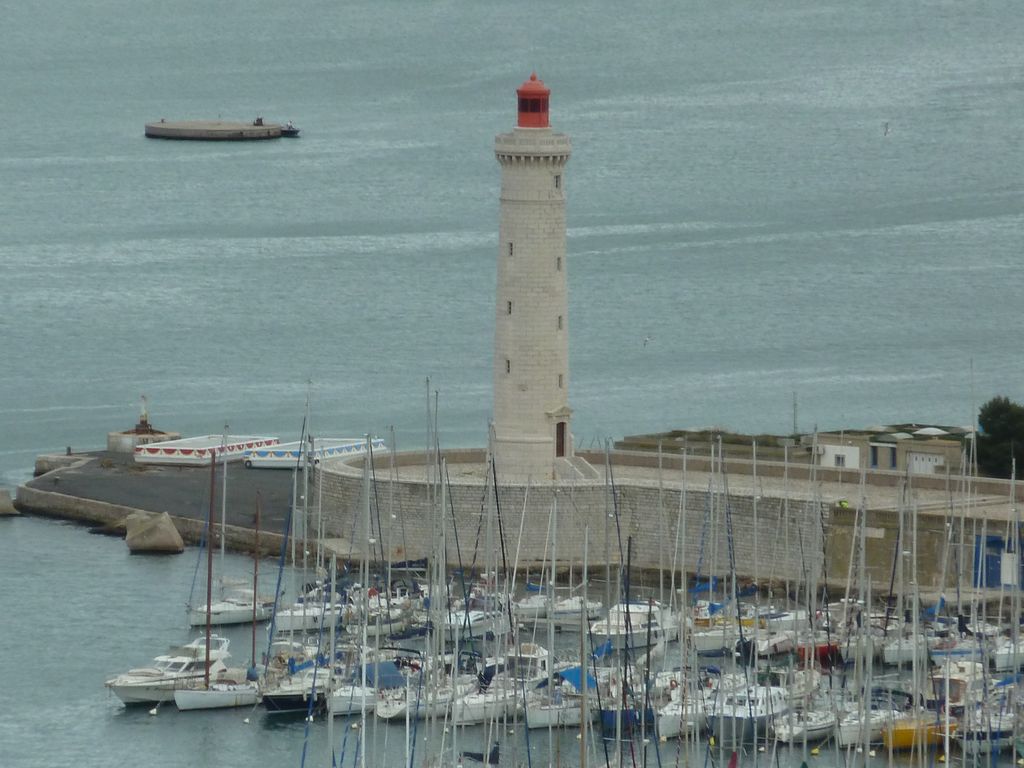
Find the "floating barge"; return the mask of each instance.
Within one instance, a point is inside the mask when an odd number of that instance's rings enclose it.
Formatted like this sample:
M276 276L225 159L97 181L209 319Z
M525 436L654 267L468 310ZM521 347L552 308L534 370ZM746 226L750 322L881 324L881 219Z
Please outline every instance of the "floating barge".
M278 437L223 435L206 435L202 436L146 444L135 447L133 453L135 462L141 464L180 465L199 465L208 464L211 456L215 455L229 461L243 459L247 451L280 444Z
M241 141L275 139L287 135L297 135L298 130L274 123L264 122L260 117L250 123L200 120L178 121L167 121L163 120L145 124L145 137L178 140L217 141ZM290 129L294 134L288 132Z
M264 447L259 447L244 451L245 466L256 468L272 468L293 469L301 464L302 441L296 441ZM365 437L352 437L350 438L314 438L309 458L312 463L317 464L323 459L366 454L367 442ZM387 450L384 439L375 438L370 441L372 452L383 452Z

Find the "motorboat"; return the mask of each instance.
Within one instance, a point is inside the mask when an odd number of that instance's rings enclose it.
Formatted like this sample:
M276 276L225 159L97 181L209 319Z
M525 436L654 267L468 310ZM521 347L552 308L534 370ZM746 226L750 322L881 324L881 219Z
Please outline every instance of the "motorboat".
M670 642L678 638L679 624L678 617L671 610L653 599L642 602L619 603L609 608L607 618L591 623L591 632L595 646L607 642L616 650L643 648L663 641Z
M881 741L883 732L889 725L907 717L906 713L900 710L888 707L869 709L865 711L850 711L840 717L836 727L836 743L838 747L861 746Z
M554 605L549 612L548 619L557 626L565 629L580 628L582 619L596 620L599 616L602 605L599 601L586 600L580 595L573 595L555 601Z
M702 731L707 721L707 710L705 700L706 690L696 685L678 684L673 678L670 688L670 701L657 711L656 727L659 738L672 738L696 735Z
M209 611L209 624L219 626L251 623L255 617L256 622L268 621L273 613L274 603L273 597L254 597L251 589L239 591L211 603ZM188 612L188 621L190 626L204 626L207 622L207 605L191 607Z
M412 681L407 688L385 692L380 696L375 709L375 716L385 720L405 719L407 713L411 719L421 719L431 716L444 716L452 705L453 701L476 689L478 685L476 679L459 681L454 686L447 684L436 688L417 679Z
M105 682L105 686L118 696L125 705L148 704L173 701L175 689L206 679L207 673L206 661L207 657L206 637L200 637L183 646L172 647L167 653L155 657L151 666L132 669ZM225 662L229 657L229 640L213 634L210 638L209 658L210 662L209 673L213 677L227 668Z
M787 715L774 719L773 728L776 739L781 742L793 744L797 743L818 741L832 736L839 720L834 712L827 710L809 710L799 712L791 712Z
M300 128L296 127L290 120L281 127L281 137L290 138L296 138L299 136Z
M517 620L522 621L530 621L545 618L547 618L551 601L548 596L541 593L531 593L513 602L513 612Z
M708 719L716 739L723 743L736 744L763 739L775 722L785 716L789 709L787 690L780 686L751 685L712 698L709 704Z
M1016 719L1012 711L987 712L980 707L966 712L956 732L956 738L963 752L969 755L989 754L1001 751L1013 745Z

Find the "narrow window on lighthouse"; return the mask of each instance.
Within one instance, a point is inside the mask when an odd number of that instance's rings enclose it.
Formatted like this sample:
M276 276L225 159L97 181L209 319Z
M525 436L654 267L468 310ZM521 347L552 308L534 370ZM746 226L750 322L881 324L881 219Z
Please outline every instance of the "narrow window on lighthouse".
M511 370L511 363L510 359L506 359L505 362L506 374L510 374Z
M507 303L507 314L510 315L512 314L512 302L510 299Z
M556 257L556 271L561 271L562 269L562 259L559 255L559 257Z
M554 177L554 186L557 191L561 188L561 175L557 173Z
M564 382L563 374L558 374L558 388L561 389L563 388Z
M563 316L559 315L557 321L557 329L559 330L563 330Z

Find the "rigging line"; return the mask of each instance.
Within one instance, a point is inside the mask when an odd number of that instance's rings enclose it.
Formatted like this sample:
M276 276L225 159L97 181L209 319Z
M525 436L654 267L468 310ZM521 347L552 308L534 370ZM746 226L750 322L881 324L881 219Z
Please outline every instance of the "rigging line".
M695 578L699 584L701 571L703 564L708 531L711 525L711 499L713 491L712 488L712 473L709 473L708 488L704 504L704 516L701 531L701 536L695 573ZM709 588L709 600L712 595Z
M464 597L467 593L465 568L463 563L456 515L449 472L447 462L444 463L444 479L448 492L449 511L451 515L453 534L455 542L457 559L459 566L461 584ZM468 619L468 602L466 606ZM481 501L481 510L483 507L483 501Z
M623 659L621 689L621 700L615 704L618 708L616 715L620 720L627 711L627 695L632 696L634 709L636 705L636 698L632 691L632 686L628 686L629 675L630 641L632 633L630 602L630 575L632 555L632 537L628 536L627 543L623 588L625 592L625 632L623 636ZM636 760L632 742L630 748L630 757L634 768L636 768ZM614 499L614 482L612 481L613 495ZM612 628L609 624L609 633ZM617 746L621 751L621 745ZM616 725L618 731L620 726Z
M721 443L721 436L719 436L719 458L723 492L725 500L726 530L727 547L732 591L741 649L746 653L746 646L743 629L743 623L738 609L739 599L736 569L735 547L733 522L729 488L727 466L722 458ZM746 684L750 686L750 665L744 663L744 676ZM753 703L748 695L748 716L753 717ZM756 660L756 647L752 648L754 657Z
M373 492L373 505L376 509L377 527L377 534L380 557L379 563L386 564L390 558L390 552L386 558L384 548L384 534L381 519L378 486L376 478L372 439L368 437L367 443L370 473L370 481ZM390 627L392 620L391 614L392 607L390 567L386 565L386 574L385 603ZM366 604L367 620L369 616L369 597L367 593Z
M389 473L389 481L392 485L391 489L392 493L397 482L397 467L395 463L395 457L397 450L397 446L394 425L390 426L391 436L391 451ZM409 561L409 554L404 514L400 514L399 517L403 552L406 565L406 576L410 578L410 582L414 581L411 574L411 568L408 567Z
M264 680L267 677L271 650L276 624L276 616L282 591L281 587L291 531L295 500L293 492L285 519L284 534L282 539L273 609L268 634L268 641L264 664ZM304 415L300 436L300 446L305 438L307 422ZM296 462L298 466L298 457Z
M491 470L493 491L502 563L502 567L507 583L508 573L507 555L503 524L501 513L497 479L495 458L492 453L491 462ZM514 636L518 653L522 655L522 650L512 613L511 601L506 593L502 598L509 621L510 630ZM527 763L528 768L532 768L532 760L528 723L525 732ZM468 620L468 609L466 615ZM498 582L496 578L496 587Z
M647 633L647 660L644 667L644 698L640 722L642 737L644 743L643 762L646 767L647 759L646 737L646 718L649 710L653 713L653 708L651 704L651 689L650 668L653 663L653 652L651 643L653 603L649 601L648 606ZM658 740L654 741L657 766L661 768L662 764ZM661 627L660 619L663 615L659 609L659 627ZM664 637L664 628L662 630Z
M589 695L589 685L586 678L588 665L593 667L593 675L596 681L598 679L597 656L595 652L593 631L591 622L588 619L586 623L587 646L590 650L590 658L589 663L582 658L580 659L581 671L581 684L584 689L584 695ZM605 755L605 764L606 768L610 768L610 756L608 748L608 739L603 738L601 739ZM602 703L601 688L599 684L595 688L598 711L602 710ZM585 603L582 610L586 611Z
M485 481L483 485L480 504L480 511L478 517L478 522L473 549L473 557L470 564L470 573L475 573L477 558L480 548L480 542L486 511L487 494L491 489L491 472L485 473ZM493 453L489 448L486 459L486 465L493 465ZM459 554L460 566L462 568L461 554ZM464 578L464 571L463 574L463 587L465 587Z
M894 585L902 543L901 538L903 531L903 522L905 515L906 493L905 478L901 483L900 491L899 524L896 531L888 595L886 599L886 609L883 626L883 637L887 638L889 625L894 608Z
M831 613L829 609L830 593L826 535L825 514L824 506L819 500L818 505L819 532L821 544L822 598L821 596L822 614L825 624L826 639L831 647L832 631Z
M193 604L194 593L196 586L200 564L204 555L205 548L208 544L207 539L207 528L203 527L200 532L199 546L188 600L186 604L186 620L188 620L188 612L191 608Z
M627 559L623 552L618 491L614 477L614 472L612 464L609 460L608 464L609 484L611 489L613 514L615 523L616 533L620 561L620 566ZM628 583L626 586L626 599L628 605ZM622 594L623 584L620 580L620 597ZM627 609L626 623L629 624L629 614ZM628 572L625 576L628 580Z

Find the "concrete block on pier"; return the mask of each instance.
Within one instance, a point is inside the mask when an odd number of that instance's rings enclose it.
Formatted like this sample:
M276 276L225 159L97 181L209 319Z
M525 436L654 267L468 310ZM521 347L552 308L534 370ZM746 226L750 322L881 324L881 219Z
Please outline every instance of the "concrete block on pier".
M153 514L142 512L129 514L125 520L126 542L132 554L148 553L167 554L178 554L184 550L184 543L168 513Z
M19 513L15 508L12 501L9 490L5 489L0 489L0 517L18 515Z

